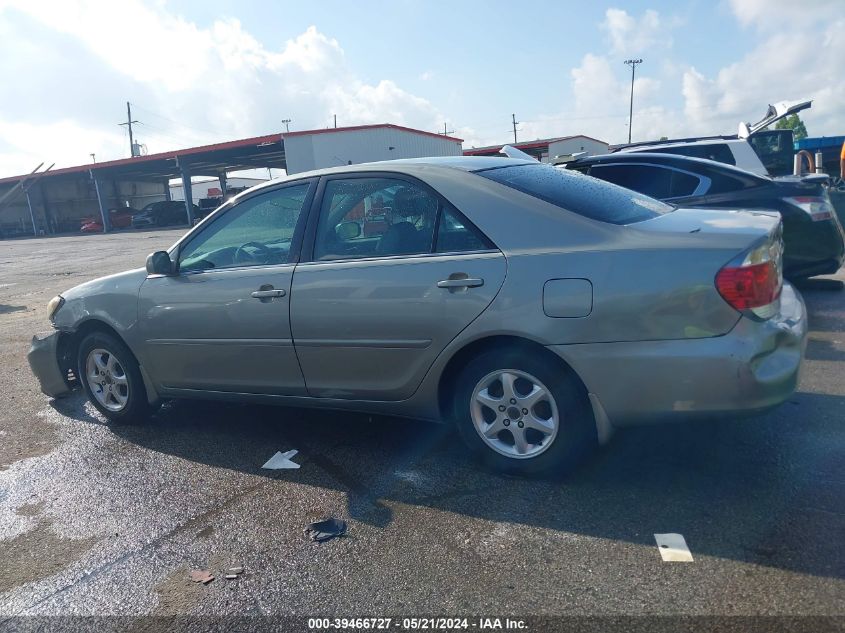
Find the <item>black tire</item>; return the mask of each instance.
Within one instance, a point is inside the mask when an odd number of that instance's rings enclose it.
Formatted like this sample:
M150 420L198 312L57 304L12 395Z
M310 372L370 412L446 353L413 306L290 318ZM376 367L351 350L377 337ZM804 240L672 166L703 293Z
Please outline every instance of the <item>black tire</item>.
M130 350L121 340L110 334L102 332L95 332L86 336L79 345L77 357L77 373L89 400L112 424L133 424L145 421L149 416L152 410L147 400L147 394L138 364ZM87 373L87 362L90 352L96 349L103 349L115 358L126 379L128 390L128 397L124 406L119 410L109 409L100 402L93 392Z
M563 365L537 355L520 351L492 351L483 353L468 363L458 376L453 401L453 419L459 433L471 452L487 466L499 472L530 476L561 476L570 472L584 461L598 445L595 421L586 392L578 379ZM473 422L471 406L474 392L479 381L495 371L507 369L517 370L537 378L551 393L558 411L559 419L557 434L543 451L534 457L526 458L509 457L498 452L482 439ZM507 440L509 431L500 436Z

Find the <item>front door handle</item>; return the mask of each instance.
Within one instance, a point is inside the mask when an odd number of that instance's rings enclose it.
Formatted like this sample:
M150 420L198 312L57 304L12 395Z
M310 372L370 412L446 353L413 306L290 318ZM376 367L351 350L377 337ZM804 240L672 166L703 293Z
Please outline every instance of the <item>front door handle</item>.
M484 282L482 278L471 278L466 277L462 278L451 278L437 282L437 286L440 288L454 289L455 288L469 288L482 286Z
M251 292L251 297L259 299L267 299L277 297L283 297L286 293L284 289L271 289L263 289Z

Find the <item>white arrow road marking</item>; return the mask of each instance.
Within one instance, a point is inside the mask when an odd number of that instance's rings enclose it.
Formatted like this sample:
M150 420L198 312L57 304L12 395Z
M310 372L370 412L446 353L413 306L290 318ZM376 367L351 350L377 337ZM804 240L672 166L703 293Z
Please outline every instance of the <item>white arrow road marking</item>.
M673 533L668 533L664 534L654 534L663 562L693 562L693 558L684 538L681 534Z
M284 453L278 452L267 461L262 467L264 469L296 469L300 468L300 465L290 460L298 453L298 450L294 449Z

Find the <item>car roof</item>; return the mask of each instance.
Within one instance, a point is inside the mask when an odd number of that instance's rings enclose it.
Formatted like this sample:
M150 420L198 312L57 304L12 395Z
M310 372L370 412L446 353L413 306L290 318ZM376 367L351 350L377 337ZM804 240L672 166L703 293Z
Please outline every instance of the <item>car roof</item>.
M452 169L468 172L474 172L502 167L524 165L539 165L538 161L498 157L476 156L440 156L434 157L400 159L338 166L302 172L276 178L252 187L232 198L236 200L245 195L251 195L257 191L287 182L293 182L304 179L337 174L353 174L363 172L392 171L413 175L433 168Z
M655 152L620 152L609 154L599 155L578 159L567 164L568 168L586 165L613 163L640 163L647 162L675 167L696 173L707 171L715 171L738 177L756 179L762 182L770 182L771 178L759 175L737 167L716 161L700 158L681 155Z
M612 148L612 151L621 153L634 152L644 149L652 150L667 147L671 147L697 145L705 145L739 143L747 143L746 139L741 139L737 136L715 136L713 137L706 137L642 142L623 145Z

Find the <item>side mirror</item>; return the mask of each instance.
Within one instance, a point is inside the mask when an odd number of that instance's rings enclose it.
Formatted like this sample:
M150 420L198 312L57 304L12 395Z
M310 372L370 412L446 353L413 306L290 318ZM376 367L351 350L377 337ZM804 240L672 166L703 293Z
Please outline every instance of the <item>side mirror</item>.
M346 240L355 239L361 235L361 226L356 222L343 222L336 227L336 234L339 239Z
M173 273L174 266L169 254L165 251L158 251L149 255L146 260L146 270L148 274L159 275L169 275Z

